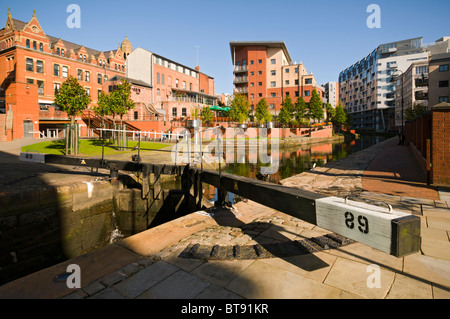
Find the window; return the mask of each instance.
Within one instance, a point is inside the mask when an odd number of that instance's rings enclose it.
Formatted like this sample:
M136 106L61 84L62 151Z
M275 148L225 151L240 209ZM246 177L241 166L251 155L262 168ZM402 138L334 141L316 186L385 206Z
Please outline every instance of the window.
M298 67L294 69L295 73L299 73L299 68Z
M449 81L447 80L443 81L439 81L439 87L448 87L449 85Z
M29 84L34 84L34 80L32 79L26 79L26 83Z
M260 64L262 64L262 59L259 59L258 62Z
M26 41L26 48L30 48L30 41L28 38Z
M36 50L37 50L37 45L36 41L33 41L33 49Z
M295 97L299 97L299 91L295 91Z
M86 82L90 82L90 72L89 71L85 71L85 80Z
M165 85L165 78L164 74L161 74L161 84L164 85Z
M177 80L176 78L176 88L178 88L179 82L178 78Z
M37 80L38 92L39 95L44 95L44 82L42 81Z
M60 88L60 83L54 83L54 94L57 94Z
M157 81L156 79L157 84L160 84L160 73L157 73Z
M258 86L262 86L262 82L258 82Z
M443 96L439 97L439 103L446 102L448 103L449 101L449 97L447 96Z
M36 62L36 72L39 73L43 73L43 62L44 61L38 60Z
M270 104L269 107L271 109L275 109L275 104Z
M43 49L43 44L41 43L40 42L39 47L39 48L42 53Z
M86 60L86 55L84 55L83 58L83 62L86 62L87 58Z
M98 84L102 84L102 74L98 74L97 78L97 82Z
M172 115L173 117L177 117L177 108L172 108Z
M276 87L276 81L272 81L271 83L271 87Z
M276 70L271 70L271 75L274 76L276 75Z
M251 87L254 87L254 83L252 81L250 84Z
M290 71L289 70L291 69L287 68L285 69L285 73L289 73Z
M100 97L102 90L98 90L97 99Z
M34 71L34 63L32 59L31 58L27 58L26 61L26 70L29 71Z
M54 64L54 76L60 76L60 66L58 64Z
M58 47L56 50L56 53L59 57L60 53L60 49Z
M439 68L439 72L449 71L449 65L447 64L445 65L440 65Z
M299 84L299 80L297 78L295 81L295 85L298 85Z
M67 66L63 66L62 69L62 74L63 78L67 78L68 76L68 68Z
M186 117L187 115L187 109L186 108L182 108L182 117Z
M252 76L254 76L254 71L251 71L250 74Z
M289 85L290 83L290 81L289 80L285 80L285 85Z
M271 59L271 64L276 64L276 59Z
M65 56L65 52L64 49L61 49L61 56Z
M262 71L258 71L258 74L261 75L262 75Z
M80 81L84 80L83 79L83 71L79 69L77 71L77 79Z
M422 75L420 74L428 73L428 66L419 66L421 67L416 67L416 74Z
M312 84L312 79L305 79L305 84Z
M305 96L310 96L310 92L311 93L309 90L304 92L305 94Z
M271 93L270 96L271 98L275 98L276 97L276 93Z
M258 97L261 98L262 97L262 93L258 93Z
M252 65L254 65L254 60L251 60L250 63Z
M186 83L187 82L183 81L183 89L186 89Z
M88 96L90 96L90 88L85 88L85 90Z
M191 92L192 90L192 83L189 84L190 90Z
M108 81L108 75L104 75L104 82Z

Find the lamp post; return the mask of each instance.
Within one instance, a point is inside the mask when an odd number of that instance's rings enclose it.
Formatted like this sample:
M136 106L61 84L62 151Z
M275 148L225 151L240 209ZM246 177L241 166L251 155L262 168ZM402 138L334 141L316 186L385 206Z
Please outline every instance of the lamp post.
M397 71L401 73L401 79L402 77L401 86L401 131L400 142L399 144L403 145L404 143L404 108L403 110L404 104L404 97L403 93L404 79L404 72L400 70L397 69L393 71L393 73L397 72ZM396 82L394 79L394 75L391 80L391 82Z

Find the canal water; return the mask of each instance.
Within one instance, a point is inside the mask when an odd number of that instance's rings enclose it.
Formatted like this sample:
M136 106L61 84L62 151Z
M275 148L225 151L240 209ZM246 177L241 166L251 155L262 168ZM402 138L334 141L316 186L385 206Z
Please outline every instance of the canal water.
M280 148L278 154L271 153L272 157L277 157L279 161L278 170L273 174L267 175L265 181L278 184L279 181L312 169L314 167L319 167L329 162L345 158L349 155L367 148L385 140L386 138L382 136L362 136L354 140L348 141L335 141L333 142L308 145L285 149ZM221 167L221 172L257 179L261 171L261 167L268 165L258 161L257 163L250 163L249 158L252 152L246 152L245 156L245 160L240 163L230 163ZM203 185L204 189L204 195L208 200L213 200L216 194L215 188L210 185Z

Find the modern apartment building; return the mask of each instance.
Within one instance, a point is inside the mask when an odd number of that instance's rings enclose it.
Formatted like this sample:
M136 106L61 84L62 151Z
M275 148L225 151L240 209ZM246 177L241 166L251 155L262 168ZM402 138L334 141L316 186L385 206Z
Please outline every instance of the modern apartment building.
M152 97L150 103L152 108L156 109L161 117L166 121L177 119L181 120L187 117L191 116L191 111L195 108L202 108L205 106L211 106L217 103L217 96L214 95L214 78L200 72L200 67L191 68L162 56L141 48L136 48L127 58L127 77L147 83L153 88Z
M449 53L437 54L432 55L430 59L429 66L429 106L431 107L437 104L444 102L450 103L450 73L449 69L450 61L450 51Z
M399 128L402 127L402 122L406 122L406 117L405 113L408 108L412 109L418 106L423 106L426 110L428 107L428 60L412 63L406 71L397 78L395 90L395 126Z
M317 84L315 77L312 73L308 73L303 63L292 61L290 54L284 42L280 41L231 41L230 47L233 66L234 82L234 94L240 94L247 97L253 111L257 104L262 98L266 99L270 112L274 115L278 115L281 108L281 104L289 94L294 103L300 95L309 103L313 89L316 89L322 100L324 92L324 88Z
M77 78L79 82L86 90L93 101L91 107L96 104L98 92L102 90L105 81L117 75L125 76L125 54L120 45L117 49L105 52L93 49L48 35L44 31L34 13L30 21L24 22L13 18L9 9L5 28L0 30L0 141L9 141L13 139L28 138L37 138L40 131L51 129L57 131L63 129L65 123L70 122L66 113L61 111L53 103L55 93L66 79L70 75ZM76 119L80 123L81 117Z
M432 44L423 45L421 37L389 43L380 45L366 57L341 72L339 76L340 96L344 106L353 119L353 127L378 131L396 130L399 126L396 118L395 87L395 80L406 72L412 63L428 61L429 55L447 51L450 46L448 38L442 38Z

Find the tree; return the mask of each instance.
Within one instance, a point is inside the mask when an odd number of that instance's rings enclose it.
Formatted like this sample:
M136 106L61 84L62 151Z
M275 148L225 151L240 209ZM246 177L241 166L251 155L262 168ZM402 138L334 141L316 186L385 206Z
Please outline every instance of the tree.
M340 101L339 104L336 106L335 115L333 119L333 121L334 123L339 125L339 126L346 123L347 121L347 115Z
M248 119L249 109L249 103L247 99L243 96L239 94L235 95L234 94L233 100L232 98L229 114L230 119L233 120L237 121L242 124L242 123Z
M259 123L261 124L265 122L271 122L272 118L272 114L269 112L267 103L265 98L262 98L257 104L255 112L255 115Z
M204 123L207 123L212 121L213 117L213 113L209 107L210 106L204 106L201 112L201 118Z
M316 89L313 89L309 106L310 111L311 115L312 118L318 120L322 119L324 116L323 110L322 103L320 96L317 92Z
M98 98L97 105L94 109L95 114L100 117L101 117L102 121L102 128L105 128L105 116L111 115L111 103L109 97L110 96L103 91L100 91L99 97Z
M133 100L131 98L131 83L130 83L124 79L122 79L117 87L117 89L110 93L111 109L113 115L119 115L121 120L121 124L123 123L122 118L129 110L134 108L135 105Z
M75 116L80 115L87 108L91 101L91 99L84 88L79 84L76 78L69 76L67 80L62 84L60 88L56 93L54 98L54 102L62 111L66 112L70 119L70 134L66 134L66 155L71 154L77 155L78 136L75 129Z
M327 103L326 105L327 121L327 122L331 122L334 117L336 112L335 107L334 109L330 103Z
M299 123L300 124L303 118L307 117L307 106L302 96L298 97L297 101L294 106L295 118L298 124Z
M279 122L283 125L288 125L293 117L294 113L294 105L291 99L288 95L282 103L282 107L279 114Z

